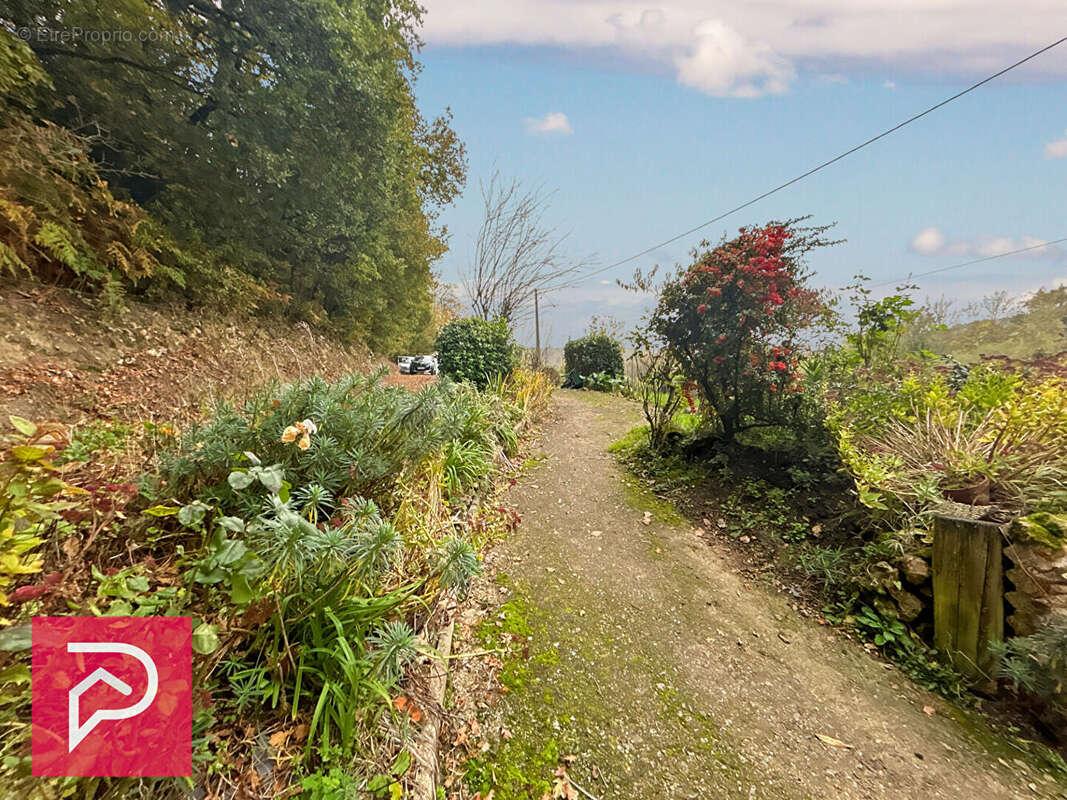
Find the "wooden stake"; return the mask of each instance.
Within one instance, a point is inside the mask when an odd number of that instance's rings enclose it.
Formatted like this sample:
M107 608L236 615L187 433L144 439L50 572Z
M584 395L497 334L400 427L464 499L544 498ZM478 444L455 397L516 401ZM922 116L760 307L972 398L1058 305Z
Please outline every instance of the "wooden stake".
M437 650L440 657L432 660L428 680L429 690L436 705L435 710L426 712L424 723L418 734L414 749L413 797L417 800L433 800L437 797L436 790L439 778L438 743L440 722L436 709L443 707L448 677L448 659L451 653L454 622L449 622L441 632L438 639Z
M973 679L992 680L996 671L996 663L988 649L989 643L1004 640L1003 526L988 522L937 515L934 527L933 568L935 647L961 673Z

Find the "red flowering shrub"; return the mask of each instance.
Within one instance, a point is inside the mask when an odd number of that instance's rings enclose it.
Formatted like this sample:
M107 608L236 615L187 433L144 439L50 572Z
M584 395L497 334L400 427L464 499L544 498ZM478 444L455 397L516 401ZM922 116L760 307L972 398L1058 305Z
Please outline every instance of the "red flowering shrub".
M823 236L828 226L800 227L798 219L782 223L772 222L763 227L741 228L736 239L724 240L714 248L694 251L694 263L661 286L659 302L649 320L651 330L667 344L687 380L696 383L706 401L704 408L716 421L725 439L732 439L745 428L784 422L800 390L798 368L802 334L827 312L818 292L807 287L802 257L813 248L834 244Z

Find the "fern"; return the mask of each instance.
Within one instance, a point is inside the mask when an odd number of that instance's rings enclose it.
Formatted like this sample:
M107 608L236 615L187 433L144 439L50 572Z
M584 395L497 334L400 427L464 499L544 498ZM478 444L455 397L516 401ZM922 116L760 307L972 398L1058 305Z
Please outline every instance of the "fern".
M23 261L13 249L3 242L0 242L0 266L6 269L13 277L17 277L21 272L30 272L28 265Z

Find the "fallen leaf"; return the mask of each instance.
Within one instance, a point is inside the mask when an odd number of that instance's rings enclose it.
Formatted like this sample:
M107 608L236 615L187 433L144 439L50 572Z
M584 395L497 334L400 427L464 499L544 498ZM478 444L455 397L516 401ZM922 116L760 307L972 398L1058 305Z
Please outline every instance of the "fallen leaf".
M293 732L293 728L288 730L280 730L271 735L268 740L269 745L276 750L284 748Z
M836 748L847 749L853 749L853 745L844 742L838 739L822 734L815 734L817 738L825 744Z
M931 706L924 706L923 709L924 713L928 715L935 715L935 708Z

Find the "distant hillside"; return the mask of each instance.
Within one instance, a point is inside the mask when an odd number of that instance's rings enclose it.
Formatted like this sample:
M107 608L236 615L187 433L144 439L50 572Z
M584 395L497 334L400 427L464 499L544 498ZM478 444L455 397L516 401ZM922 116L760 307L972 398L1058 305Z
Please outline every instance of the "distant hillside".
M984 355L1006 355L1013 358L1025 359L1067 351L1067 286L1052 290L1041 290L1025 301L1022 312L999 320L982 319L952 326L945 330L925 332L922 345L935 352L950 355L964 363L976 362Z

